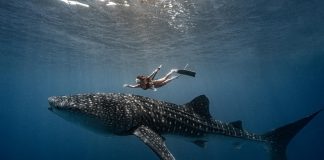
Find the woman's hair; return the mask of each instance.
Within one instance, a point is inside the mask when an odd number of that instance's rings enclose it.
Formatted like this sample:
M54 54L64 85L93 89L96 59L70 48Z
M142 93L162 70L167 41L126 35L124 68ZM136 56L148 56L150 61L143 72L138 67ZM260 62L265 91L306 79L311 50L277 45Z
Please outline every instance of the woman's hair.
M142 75L140 75L136 77L136 83L141 84L146 84L148 80L147 81L147 77Z
M143 80L147 77L146 76L140 75L136 77L138 78L136 79Z

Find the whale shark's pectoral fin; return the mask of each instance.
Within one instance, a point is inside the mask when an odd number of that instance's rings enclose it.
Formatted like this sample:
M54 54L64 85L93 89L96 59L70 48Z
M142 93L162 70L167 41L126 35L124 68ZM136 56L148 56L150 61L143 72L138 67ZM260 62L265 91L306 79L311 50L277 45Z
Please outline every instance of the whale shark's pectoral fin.
M175 159L166 146L164 140L164 138L159 135L149 128L145 126L139 126L133 133L133 134L140 138L144 143L148 146L158 155L161 160L175 160Z

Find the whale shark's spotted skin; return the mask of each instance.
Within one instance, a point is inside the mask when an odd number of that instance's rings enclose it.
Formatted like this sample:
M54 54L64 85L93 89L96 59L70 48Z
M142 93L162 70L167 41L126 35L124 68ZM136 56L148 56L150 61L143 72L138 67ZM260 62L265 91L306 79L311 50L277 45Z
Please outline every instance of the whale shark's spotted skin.
M209 101L207 97L203 95L197 97L189 103L182 105L178 105L171 103L157 100L146 97L136 95L113 93L97 93L95 94L81 94L69 96L54 96L49 98L50 110L60 115L64 118L74 121L78 121L88 127L106 134L112 133L118 135L136 135L146 144L162 159L175 159L169 151L164 142L164 138L160 135L169 134L191 137L198 140L196 144L200 146L203 138L210 135L220 135L257 141L264 142L270 145L272 150L271 156L273 160L282 160L286 159L285 152L285 147L293 136L319 112L314 113L314 114L289 125L277 129L263 135L258 135L245 131L242 127L242 122L238 121L227 123L212 119L209 110ZM294 128L294 134L288 132Z

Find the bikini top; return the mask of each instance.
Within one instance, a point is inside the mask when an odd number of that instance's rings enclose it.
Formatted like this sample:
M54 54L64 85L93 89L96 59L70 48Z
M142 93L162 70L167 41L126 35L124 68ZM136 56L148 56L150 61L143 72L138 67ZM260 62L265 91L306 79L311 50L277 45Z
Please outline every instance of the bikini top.
M137 77L140 81L140 85L142 89L146 90L152 87L152 79L148 77L144 76L139 76Z

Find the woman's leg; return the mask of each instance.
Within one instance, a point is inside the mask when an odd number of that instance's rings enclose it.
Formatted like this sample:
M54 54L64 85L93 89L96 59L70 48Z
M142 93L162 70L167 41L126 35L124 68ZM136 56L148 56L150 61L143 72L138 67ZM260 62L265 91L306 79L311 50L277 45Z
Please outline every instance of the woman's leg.
M180 76L173 76L171 77L170 77L162 82L163 84L164 85L179 77Z
M169 73L164 76L164 77L157 80L154 80L153 83L155 88L158 88L163 86L175 79L179 77L180 76L172 76L172 72L173 73L177 72L177 69L172 69Z
M162 78L160 78L164 80L164 81L168 79L170 79L170 77L172 74L177 72L177 69L171 69L169 73L168 73Z

